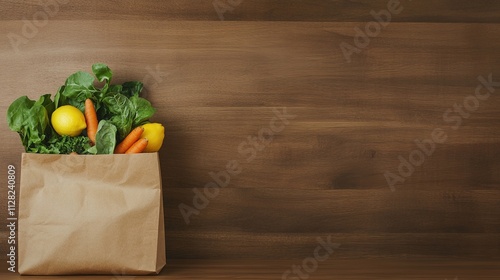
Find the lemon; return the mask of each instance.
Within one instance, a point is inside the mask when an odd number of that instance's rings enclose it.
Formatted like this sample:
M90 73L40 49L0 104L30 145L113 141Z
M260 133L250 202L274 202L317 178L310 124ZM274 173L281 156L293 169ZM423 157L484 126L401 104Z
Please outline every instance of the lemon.
M144 151L145 152L157 152L161 148L164 138L164 127L159 123L149 123L142 126L144 130L141 136L141 138L145 138L148 140L148 144Z
M53 113L51 117L51 121L52 125L55 130L59 135L76 136L80 135L82 131L86 128L86 123L84 115L79 109L73 106L69 105L65 105L56 109Z

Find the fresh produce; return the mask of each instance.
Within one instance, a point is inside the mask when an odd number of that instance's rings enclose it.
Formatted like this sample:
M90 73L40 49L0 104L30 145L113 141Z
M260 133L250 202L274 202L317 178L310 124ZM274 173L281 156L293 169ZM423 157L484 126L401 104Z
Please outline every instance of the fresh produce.
M132 145L140 139L142 134L144 130L144 128L140 126L141 127L137 127L131 131L127 137L120 143L116 146L114 153L119 154L125 153Z
M141 138L145 138L149 141L147 146L144 151L147 152L157 152L161 147L163 142L164 136L164 127L159 123L150 123L143 125L144 131L141 136Z
M94 76L86 72L78 72L68 77L64 85L60 87L52 101L50 93L43 95L36 101L23 96L14 101L8 109L7 114L8 123L11 130L18 132L26 152L39 153L68 154L74 152L81 154L102 154L144 152L155 152L159 150L162 144L164 136L164 127L158 123L150 124L149 120L156 111L149 101L140 96L143 86L142 82L132 81L121 84L111 84L112 73L106 64L98 63L91 66Z
M86 125L87 123L87 135L89 138L92 144L95 144L96 139L96 135L98 127L98 122L97 115L95 109L95 108L91 99L86 99L85 104L85 112L84 110Z
M144 152L148 144L148 139L144 138L141 138L132 145L125 153L125 154L138 153Z
M52 113L51 120L52 125L54 129L59 135L76 136L80 135L83 130L87 127L85 118L82 112L75 107L70 105L65 105L58 108Z

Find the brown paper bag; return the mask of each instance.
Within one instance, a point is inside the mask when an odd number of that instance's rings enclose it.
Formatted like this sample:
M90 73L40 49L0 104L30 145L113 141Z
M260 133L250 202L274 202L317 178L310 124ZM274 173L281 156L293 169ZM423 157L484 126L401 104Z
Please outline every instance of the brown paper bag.
M19 274L26 275L99 274L131 274L136 275L158 273L166 263L162 192L158 153L150 153L126 155L47 155L24 153L22 157L19 210Z

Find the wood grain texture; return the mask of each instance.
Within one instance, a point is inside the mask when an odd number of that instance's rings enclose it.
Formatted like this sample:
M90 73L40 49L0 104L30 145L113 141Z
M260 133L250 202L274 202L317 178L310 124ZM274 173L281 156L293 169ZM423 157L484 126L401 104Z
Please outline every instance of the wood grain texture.
M105 1L93 0L81 2L68 2L68 0L44 0L43 3L59 3L58 8L51 8L55 12L53 18L59 20L173 20L217 21L221 20L236 21L313 21L336 22L348 22L369 21L374 20L369 11L379 11L387 8L389 0L238 0L198 0L194 1L172 0L167 1L151 0L143 0L139 3L132 0L114 1ZM493 0L459 1L441 0L398 0L404 9L401 13L392 16L392 22L443 22L496 23L500 21L498 14L500 10L500 2ZM36 12L42 11L43 7L38 0L17 1L13 0L3 0L0 9L0 20L20 20L24 18L31 19Z
M440 259L390 259L380 260L352 259L348 260L335 258L331 258L319 264L317 270L311 273L302 272L307 279L350 280L369 279L442 280L446 279L456 280L498 279L500 268L498 261L479 261L475 260L463 261ZM293 265L302 265L302 259L277 260L201 260L192 259L188 260L171 260L159 275L153 279L269 279L282 279L284 271L291 270ZM81 280L94 279L100 280L132 278L138 280L144 280L151 279L151 276L135 276L131 277L121 276L71 276L71 279ZM5 280L25 279L27 278L11 274L0 273L0 277ZM30 279L38 280L61 279L61 277L47 276L29 276ZM301 279L296 275L292 274L288 279Z
M335 258L406 258L500 259L500 144L500 87L454 128L455 122L444 120L443 113L473 96L481 75L500 82L500 29L497 23L497 1L415 1L364 48L347 62L340 48L341 43L354 44L356 27L364 28L370 11L386 1L290 1L285 10L279 10L280 1L245 1L231 13L227 13L227 21L220 23L210 1L194 1L189 5L174 1L147 1L132 7L132 2L124 1L91 5L76 3L60 7L62 11L15 51L5 34L22 34L23 16L28 17L38 9L32 2L0 1L0 34L4 34L0 47L2 98L0 102L0 114L5 115L8 105L20 95L36 97L44 93L54 93L71 73L81 70L89 71L93 62L105 62L111 67L118 83L130 80L145 81L145 96L159 109L153 120L164 123L167 135L161 157L166 215L167 254L169 259L302 259L310 255L316 244L316 238L329 236L342 246L335 252ZM429 139L435 128L441 128L448 136L404 182L391 191L384 176L387 171L398 173L399 156L406 158L419 146L414 142ZM203 191L205 185L214 181L210 173L223 171L230 160L239 161L241 170L198 215L192 215L188 226L178 208L181 203L193 206L194 188ZM0 180L6 182L7 164L20 165L20 154L23 150L17 135L1 121ZM205 272L220 276L220 271L250 279L282 274L257 276L245 271L244 261L234 264L218 263L213 270L202 266L186 272L187 261L171 267L174 277L195 278ZM248 140L271 126L276 109L295 116L250 159ZM459 279L485 278L498 270L476 268L471 264L461 267L457 261L451 268L463 271ZM415 279L454 278L446 269L435 275L413 272ZM5 251L7 232L3 226L0 230L1 251ZM409 272L396 267L392 272L395 278ZM0 205L4 208L7 191L0 191ZM0 209L0 220L6 221L5 209ZM341 6L344 10L332 12L327 8ZM4 271L5 257L2 253L0 271ZM357 267L352 264L341 277Z

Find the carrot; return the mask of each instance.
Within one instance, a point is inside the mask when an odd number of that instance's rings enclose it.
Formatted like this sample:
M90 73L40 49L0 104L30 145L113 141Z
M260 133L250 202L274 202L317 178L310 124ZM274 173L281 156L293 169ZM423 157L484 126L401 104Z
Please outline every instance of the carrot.
M74 152L69 153L69 155L78 155L78 153L77 153L73 151Z
M138 140L125 152L125 154L140 153L146 148L148 144L148 140L146 138L142 138Z
M117 145L114 152L116 154L122 154L126 152L141 136L144 130L144 128L140 126L132 130L122 141L122 142Z
M95 108L91 99L86 99L85 104L85 111L84 109L86 123L87 127L87 134L92 144L95 144L95 140L98 127L98 121L96 112Z

